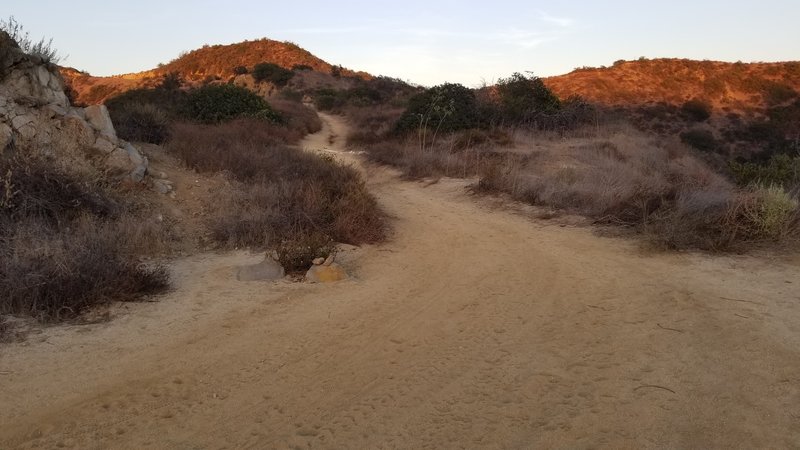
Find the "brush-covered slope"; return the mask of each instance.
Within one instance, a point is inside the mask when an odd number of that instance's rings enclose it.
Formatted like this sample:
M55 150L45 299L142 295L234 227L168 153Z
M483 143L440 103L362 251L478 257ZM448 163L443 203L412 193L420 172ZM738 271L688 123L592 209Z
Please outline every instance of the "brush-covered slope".
M651 103L665 103L678 106L691 99L700 99L712 105L715 110L724 110L736 112L749 112L784 102L792 98L794 92L800 92L800 62L754 63L733 63L679 59L643 59L635 61L618 61L611 67L578 69L568 74L549 78L544 81L561 98L578 95L594 103L610 106L636 106Z
M321 74L329 75L333 73L347 77L370 78L369 74L358 72L332 65L293 43L264 39L233 44L208 46L183 54L171 62L145 72L108 77L95 77L71 68L62 68L62 73L72 90L75 100L80 103L91 104L99 103L122 92L139 87L150 87L159 83L165 74L177 73L181 78L190 83L211 80L227 79L234 76L234 68L241 66L251 69L257 64L266 62L276 64L287 69L299 67Z

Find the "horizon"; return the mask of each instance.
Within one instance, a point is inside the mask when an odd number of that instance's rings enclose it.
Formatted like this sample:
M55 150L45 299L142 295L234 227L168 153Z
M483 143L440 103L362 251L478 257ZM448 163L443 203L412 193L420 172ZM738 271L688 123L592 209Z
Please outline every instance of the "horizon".
M469 5L447 0L428 6L416 0L401 6L352 1L334 5L311 0L305 8L287 6L273 12L269 5L256 5L244 0L229 2L223 11L208 1L162 4L147 0L131 5L107 5L97 0L84 0L67 4L51 1L13 5L9 11L35 39L52 37L54 46L66 57L62 64L100 77L147 71L205 45L225 45L264 38L292 42L331 64L340 64L352 70L393 77L426 86L454 81L469 86L491 83L514 72L529 72L542 77L566 74L579 67L611 66L616 60L671 58L733 62L772 62L800 60L800 53L792 43L800 42L800 29L791 23L800 11L800 6L787 1L774 1L756 5L745 2L710 1L698 6L684 1L663 5L644 5L624 0L601 6L583 0L554 6L539 2L502 1L491 6L485 4ZM43 7L58 14L40 14ZM147 33L136 32L145 27Z

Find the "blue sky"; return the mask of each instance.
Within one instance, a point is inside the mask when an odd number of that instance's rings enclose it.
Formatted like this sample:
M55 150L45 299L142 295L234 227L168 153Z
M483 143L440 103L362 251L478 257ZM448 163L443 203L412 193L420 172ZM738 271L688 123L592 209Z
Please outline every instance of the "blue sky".
M472 86L506 76L515 71L530 71L540 76L562 74L581 66L611 65L615 60L645 57L679 57L733 61L775 61L800 59L800 0L725 1L675 0L668 2L621 1L438 1L292 1L198 0L194 1L144 0L123 1L105 0L3 0L5 14L15 16L33 36L53 37L55 46L70 57L64 63L99 76L141 71L173 59L181 52L209 44L225 44L263 37L293 41L331 63L427 85L450 81Z

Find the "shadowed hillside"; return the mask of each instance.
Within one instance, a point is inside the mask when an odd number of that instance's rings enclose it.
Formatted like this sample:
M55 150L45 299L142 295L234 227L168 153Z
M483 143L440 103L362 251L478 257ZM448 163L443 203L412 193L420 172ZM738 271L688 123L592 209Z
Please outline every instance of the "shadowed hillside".
M235 68L240 67L251 69L258 63L272 63L284 68L305 71L312 71L318 74L347 77L370 78L369 73L357 72L331 64L317 57L293 43L263 39L233 44L208 46L183 54L174 60L157 68L145 72L107 77L95 77L72 68L62 68L61 72L73 91L74 98L78 103L93 104L100 103L113 96L131 89L154 86L161 82L164 75L176 73L187 82L199 83L204 81L225 80L235 76Z

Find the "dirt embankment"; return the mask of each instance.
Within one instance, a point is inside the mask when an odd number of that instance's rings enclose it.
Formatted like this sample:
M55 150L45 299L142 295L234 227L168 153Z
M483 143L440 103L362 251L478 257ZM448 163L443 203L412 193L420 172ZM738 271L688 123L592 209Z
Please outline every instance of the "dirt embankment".
M350 281L329 285L240 283L232 275L232 266L259 259L245 253L199 255L174 263L175 290L155 303L130 305L113 321L92 326L51 328L27 343L0 347L0 448L54 447L97 448L290 448L555 448L789 448L800 444L800 289L798 262L758 258L642 254L632 242L594 236L590 230L537 223L519 215L494 209L465 195L463 182L445 180L429 186L401 181L386 169L370 168L369 185L393 219L395 234L387 245L347 251L341 262L356 276ZM325 115L326 128L306 142L312 147L342 152L343 123Z

